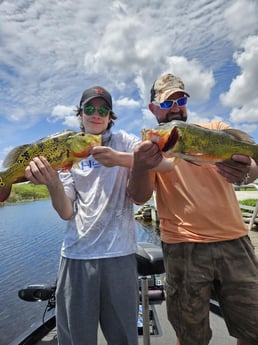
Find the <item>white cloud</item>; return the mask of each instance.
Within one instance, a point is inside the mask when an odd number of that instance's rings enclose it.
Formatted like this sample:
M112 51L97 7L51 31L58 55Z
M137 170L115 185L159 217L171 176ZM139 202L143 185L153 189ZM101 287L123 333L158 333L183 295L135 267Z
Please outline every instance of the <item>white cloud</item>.
M205 116L202 114L197 113L192 111L188 111L188 120L191 122L195 123L199 123L204 122L202 123L213 121L223 121L223 118L220 116L218 116L216 115L211 118L212 117Z
M56 1L46 0L24 0L14 1L6 0L0 2L0 15L1 19L0 34L0 127L6 129L3 119L9 123L8 137L0 136L0 143L3 147L9 145L8 138L14 137L19 127L20 141L27 142L27 137L22 140L21 129L35 128L39 122L42 126L49 126L45 133L61 125L70 128L78 128L77 118L71 110L79 101L83 90L92 85L104 85L112 94L115 103L122 115L117 123L136 132L146 123L155 123L155 119L147 109L150 89L155 79L161 74L168 72L177 74L182 77L191 96L191 104L201 103L201 110L196 112L196 117L201 117L201 113L206 113L205 118L211 119L211 112L232 123L239 121L257 121L257 41L258 23L256 18L258 11L258 2L254 0L200 0L196 1L186 0L178 4L178 0L144 0L134 1L117 0L113 1L71 0ZM218 102L220 93L222 103Z
M258 36L251 36L244 42L242 51L234 53L234 59L240 70L240 74L232 81L228 92L221 94L220 98L224 105L233 107L230 116L231 121L241 122L242 121L258 121L258 99L257 95L258 83Z
M239 108L234 107L230 114L230 120L233 122L238 122L236 123L243 122L254 122L258 121L258 100L255 100L250 104L245 105L240 108Z
M208 99L212 88L216 84L213 76L213 72L204 68L196 59L188 60L184 57L180 57L174 56L167 58L167 69L163 72L168 72L172 71L175 74L180 76L183 80L185 85L185 89L189 92L191 97L195 100L201 100Z
M69 107L61 105L58 105L53 108L51 116L48 117L48 121L53 122L61 121L63 125L67 126L69 128L74 128L78 129L79 125L79 121L76 115L76 108L71 106Z
M142 128L147 129L152 128L158 125L157 121L154 115L147 109L143 109L142 111L143 117L143 121Z
M249 35L254 35L257 31L257 0L237 0L233 1L225 11L224 15L225 19L225 24L228 29L228 37L234 44L236 46L240 45L245 38Z
M139 107L139 101L137 101L133 99L129 99L128 97L123 97L125 98L121 98L116 101L116 105L122 107L132 108L136 108Z

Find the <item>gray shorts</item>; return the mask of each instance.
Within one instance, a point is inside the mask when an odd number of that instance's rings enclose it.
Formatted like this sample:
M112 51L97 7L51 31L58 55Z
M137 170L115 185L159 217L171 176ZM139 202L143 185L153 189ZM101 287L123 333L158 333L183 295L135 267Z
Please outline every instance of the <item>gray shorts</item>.
M258 263L253 246L248 236L235 240L212 243L187 243L169 244L163 243L164 260L166 273L166 298L168 318L173 326L180 341L181 345L207 345L212 335L209 323L209 301L212 289L215 289L225 321L231 336L245 340L254 345L258 345Z
M56 300L57 304L56 309L58 343L61 345L97 345L98 324L102 329L103 333L109 345L138 345L138 331L137 327L138 311L138 300L139 296L136 258L133 253L132 255L104 259L78 260L63 258L60 265L59 274L57 283Z

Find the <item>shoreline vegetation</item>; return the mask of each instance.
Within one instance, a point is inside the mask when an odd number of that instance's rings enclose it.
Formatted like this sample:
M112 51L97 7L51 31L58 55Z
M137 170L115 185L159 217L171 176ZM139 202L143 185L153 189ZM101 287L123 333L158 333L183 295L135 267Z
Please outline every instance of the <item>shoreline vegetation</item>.
M31 183L22 183L20 184L16 184L12 185L12 188L11 193L7 200L3 202L0 202L0 206L4 206L6 204L10 204L22 202L33 201L48 199L50 198L49 192L48 191L45 185L35 185Z
M42 200L51 198L50 197L47 187L44 185L35 185L29 182L17 184L12 185L12 190L10 195L8 199L4 202L0 202L0 206L4 206L6 204L22 202ZM147 220L151 218L151 210L153 214L154 207L152 202L150 206L148 202L136 212L136 217L143 218ZM255 206L257 202L257 199L248 199L246 200L241 200L240 203L246 205ZM247 190L244 187L243 190ZM240 190L242 189L240 186Z

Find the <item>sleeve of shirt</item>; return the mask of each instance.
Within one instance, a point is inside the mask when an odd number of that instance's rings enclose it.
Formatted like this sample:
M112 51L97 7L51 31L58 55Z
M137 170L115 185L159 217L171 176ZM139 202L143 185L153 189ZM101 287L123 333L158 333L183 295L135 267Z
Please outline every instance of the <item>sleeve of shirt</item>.
M65 192L70 199L74 201L76 198L76 191L74 187L74 181L73 176L71 171L67 172L63 172L59 174L59 177L61 181L63 184Z
M141 141L136 135L132 134L128 134L128 133L124 131L120 131L120 135L122 136L123 141L125 144L125 152L133 152L134 148L139 144L141 143Z

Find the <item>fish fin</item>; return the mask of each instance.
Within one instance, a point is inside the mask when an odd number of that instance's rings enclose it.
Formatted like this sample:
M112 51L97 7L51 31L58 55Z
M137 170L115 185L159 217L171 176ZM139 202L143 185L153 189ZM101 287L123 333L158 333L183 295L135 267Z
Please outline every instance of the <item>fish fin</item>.
M7 168L15 162L22 151L23 151L30 146L29 144L25 144L25 145L18 146L12 149L7 155L4 160L2 164L4 168Z
M24 176L20 177L19 177L14 180L13 184L24 183L22 182L26 182L29 180Z
M7 198L8 199L9 196L11 192L11 188L12 188L11 186L7 186L5 187L0 187L0 202L4 202Z
M195 162L190 160L184 159L186 162L197 166L201 166L201 165Z
M35 144L42 143L49 140L50 139L57 138L64 135L65 134L67 134L67 136L74 135L78 133L78 132L72 130L66 129L68 130L62 130L64 131L57 132L48 136L42 138L36 141Z
M173 163L174 165L178 164L181 160L187 161L185 162L190 163L197 166L199 166L201 165L191 160L184 157L182 157L176 156L177 157L174 157Z
M72 168L73 164L74 163L68 163L60 169L57 171L62 172L67 172Z
M240 130L231 128L221 130L231 135L238 140L245 142L249 144L255 144L255 142L251 136L245 132Z

